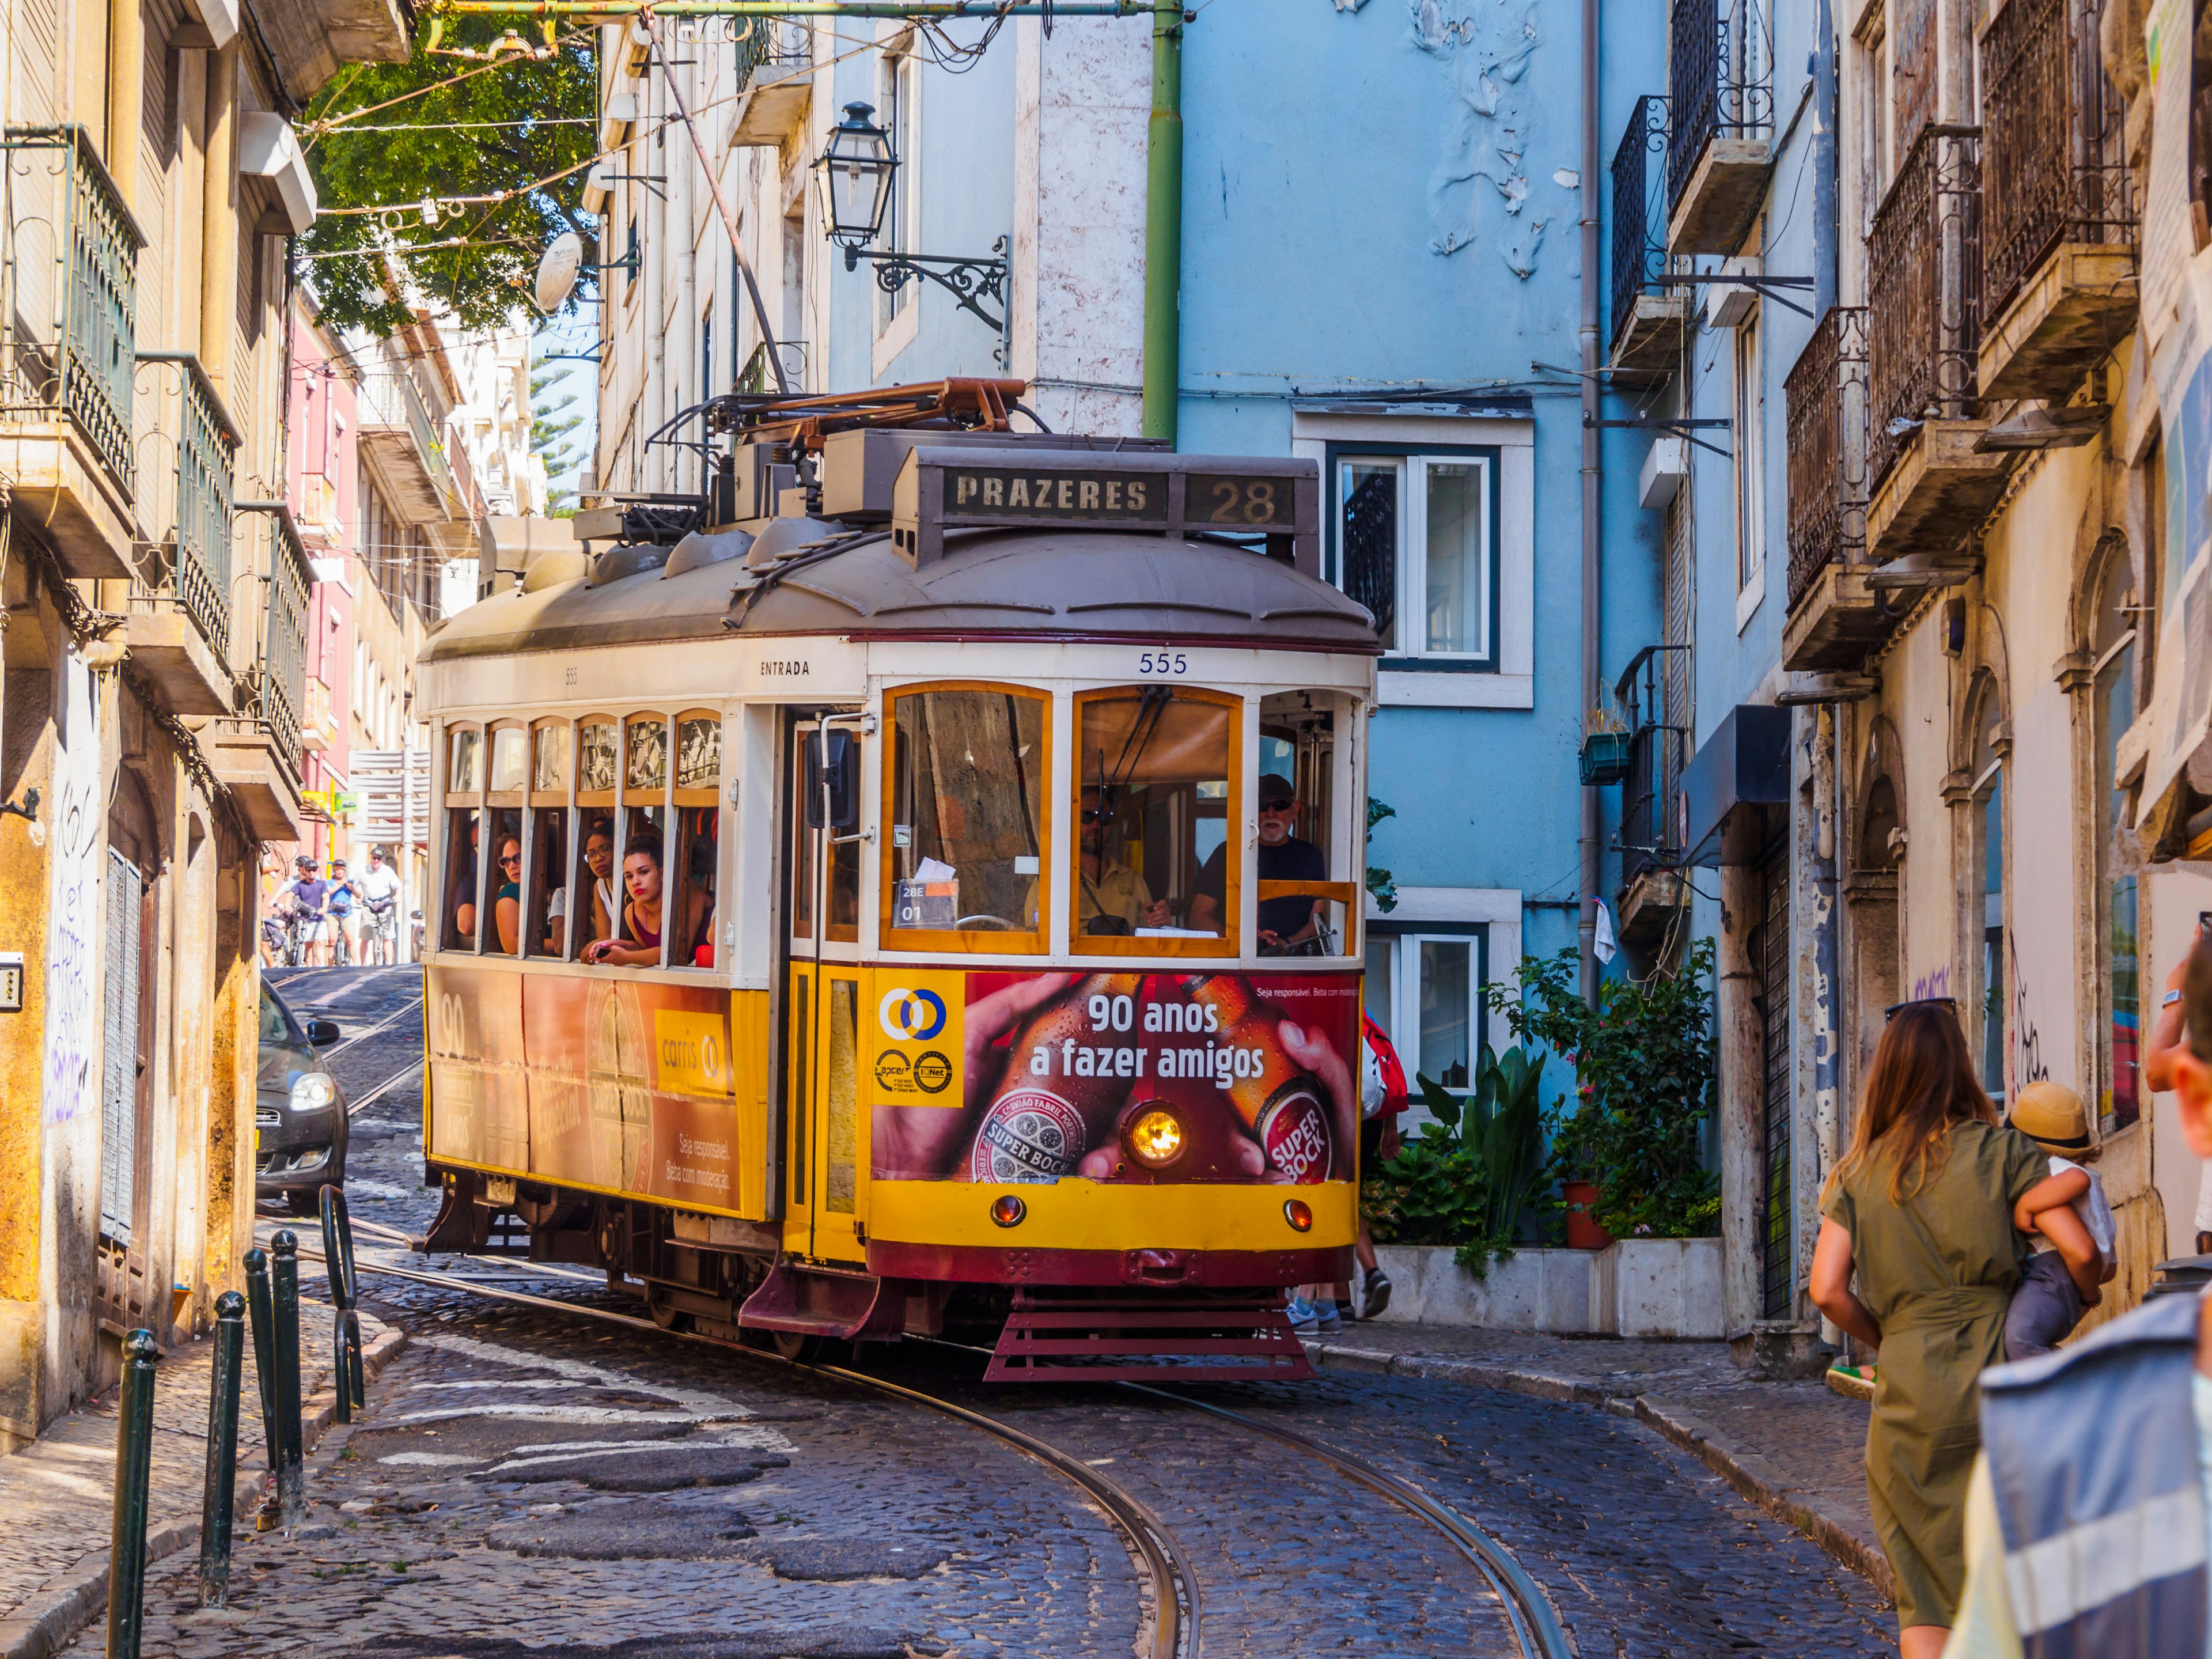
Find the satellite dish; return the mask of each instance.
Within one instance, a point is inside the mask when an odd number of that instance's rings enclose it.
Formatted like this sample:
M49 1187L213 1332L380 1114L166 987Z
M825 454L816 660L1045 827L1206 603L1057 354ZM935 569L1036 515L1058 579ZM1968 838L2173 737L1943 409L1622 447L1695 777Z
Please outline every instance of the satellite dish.
M565 231L550 243L542 258L535 276L533 296L538 309L548 316L556 311L567 300L572 291L581 267L583 248L581 240L574 231Z

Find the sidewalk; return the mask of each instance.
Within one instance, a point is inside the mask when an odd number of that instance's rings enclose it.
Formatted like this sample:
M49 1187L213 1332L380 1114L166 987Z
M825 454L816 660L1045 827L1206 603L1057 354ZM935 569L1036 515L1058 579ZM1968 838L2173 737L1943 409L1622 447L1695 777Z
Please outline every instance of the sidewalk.
M8 1517L9 1549L0 1556L0 1659L44 1659L106 1610L119 1390L112 1389L52 1425L40 1441L0 1460L0 1512ZM204 1480L213 1342L206 1338L166 1354L156 1364L148 1538L149 1564L182 1548L197 1549ZM329 1306L301 1299L303 1440L311 1451L333 1417ZM247 1338L240 1397L236 1528L250 1534L266 1458L251 1335ZM362 1315L366 1370L372 1380L405 1342L404 1332Z
M1748 1499L1800 1530L1894 1600L1894 1584L1872 1525L1864 1477L1863 1450L1870 1407L1836 1394L1821 1381L1757 1382L1733 1363L1726 1343L1571 1338L1461 1327L1427 1326L1386 1322L1358 1324L1305 1347L1316 1365L1445 1380L1540 1397L1595 1405L1637 1419L1695 1455Z

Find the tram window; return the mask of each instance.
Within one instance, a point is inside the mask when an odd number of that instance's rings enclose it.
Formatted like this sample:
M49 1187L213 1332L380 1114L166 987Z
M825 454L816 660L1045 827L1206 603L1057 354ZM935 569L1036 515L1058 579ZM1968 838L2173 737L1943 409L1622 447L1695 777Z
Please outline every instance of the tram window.
M613 937L615 927L614 824L611 817L585 814L581 823L575 863L565 888L556 895L561 914L557 922L551 916L555 901L549 900L549 930L558 928L564 945L569 943L566 935L573 927L574 935L571 954L580 958L585 947L593 941Z
M616 728L611 721L586 721L579 728L579 759L578 788L580 795L606 795L610 805L617 780L617 753Z
M1255 858L1257 950L1261 955L1340 955L1351 949L1352 889L1334 846L1334 717L1328 694L1297 692L1271 696L1262 701L1255 793L1259 846ZM1211 918L1223 899L1219 855L1201 868L1199 911Z
M715 790L720 787L721 729L720 717L689 716L678 720L678 788L680 793L694 789Z
M671 872L681 871L690 891L706 896L708 915L714 912L719 869L719 815L720 768L720 716L703 711L679 714L676 720L675 841L672 845ZM668 957L671 966L712 968L716 961L713 930L708 927L703 938L690 933L676 939Z
M542 725L532 734L533 750L531 787L532 793L562 793L567 791L569 732L565 724Z
M791 927L793 938L811 938L814 927L814 904L817 874L814 859L815 836L810 830L805 808L809 775L802 742L794 745L791 787L793 836L791 875Z
M518 811L501 810L492 812L493 864L489 872L489 903L494 926L486 940L486 949L510 956L517 953L520 936L522 854L521 815Z
M448 794L475 794L483 790L482 752L483 733L473 727L453 730L450 735L451 748L447 787Z
M568 814L562 808L534 808L531 816L530 836L532 846L529 885L523 912L529 920L525 930L531 956L562 958L567 955L568 897L571 889L560 875L568 850L567 834Z
M624 781L625 795L644 792L659 793L665 790L667 781L667 723L656 716L632 719L628 725L628 762Z
M628 823L622 850L621 921L613 937L597 940L586 951L587 960L616 966L651 967L663 963L665 936L673 940L672 960L690 962L702 945L711 942L714 907L711 893L688 879L671 856L674 849L662 832L659 814L639 811Z
M1160 940L1159 950L1218 953L1199 940L1224 940L1241 871L1237 836L1238 703L1225 696L1156 685L1134 690L1087 694L1079 699L1074 889L1078 896L1074 949L1092 951L1133 949L1098 941L1134 936ZM1200 872L1209 848L1218 852L1221 891L1209 906L1201 902Z
M834 824L810 826L809 819L823 814L807 811L810 796L820 794L822 785L818 760L810 760L818 727L801 726L793 758L793 933L795 938L811 936L814 927L813 892L816 878L812 844L819 835L828 844L828 881L823 937L833 942L855 942L859 936L859 842L852 830ZM857 781L845 793L856 806L850 817L857 823ZM834 793L829 808L831 818L840 816ZM833 746L831 759L834 767L837 752ZM857 780L857 765L848 774Z
M475 948L477 930L478 860L481 813L477 808L458 808L448 811L446 860L447 902L445 907L444 948L466 950Z
M495 793L520 792L526 786L526 732L519 726L499 727L493 732L490 790Z
M927 934L948 932L993 936L978 941L989 947L1037 945L1041 852L1050 834L1042 815L1043 781L1048 767L1044 744L1046 700L1036 695L978 689L925 690L896 695L891 704L891 826L887 837L884 923L889 945L922 948Z

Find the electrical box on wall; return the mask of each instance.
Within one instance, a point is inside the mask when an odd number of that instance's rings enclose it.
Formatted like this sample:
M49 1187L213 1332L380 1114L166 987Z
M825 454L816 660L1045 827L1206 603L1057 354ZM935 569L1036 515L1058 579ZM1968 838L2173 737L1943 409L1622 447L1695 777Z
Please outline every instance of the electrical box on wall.
M0 951L0 1012L19 1012L22 1011L24 989L24 958L21 952Z
M1938 636L1943 655L1954 658L1961 655L1965 643L1966 612L1966 604L1964 597L1954 595L1944 599L1941 606Z

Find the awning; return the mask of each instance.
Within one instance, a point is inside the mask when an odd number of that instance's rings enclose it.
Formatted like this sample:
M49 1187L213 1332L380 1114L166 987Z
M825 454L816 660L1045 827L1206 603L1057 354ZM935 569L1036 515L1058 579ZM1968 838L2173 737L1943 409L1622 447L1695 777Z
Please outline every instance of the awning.
M1727 715L1688 763L1681 780L1686 825L1685 864L1711 866L1745 860L1729 842L1726 832L1738 807L1785 804L1791 780L1789 746L1792 713L1786 708L1765 705L1737 705Z

